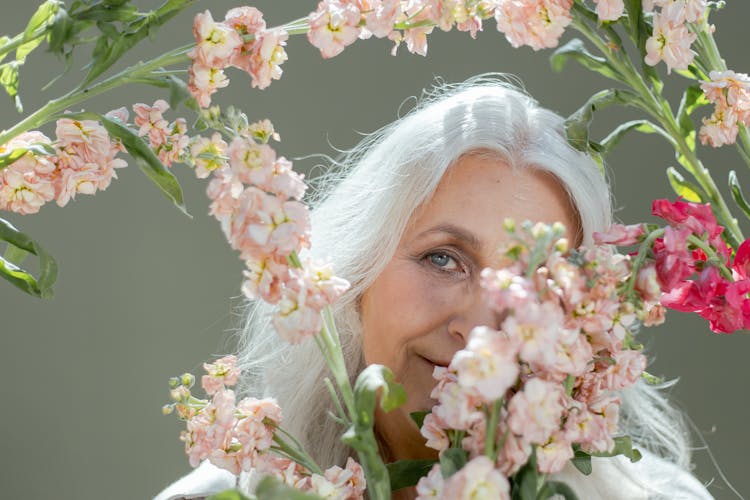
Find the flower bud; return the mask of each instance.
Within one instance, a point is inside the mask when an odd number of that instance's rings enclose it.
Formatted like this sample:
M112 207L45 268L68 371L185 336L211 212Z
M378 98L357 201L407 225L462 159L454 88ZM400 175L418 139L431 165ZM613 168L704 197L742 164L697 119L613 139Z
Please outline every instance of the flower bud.
M174 389L179 386L181 382L179 377L170 377L168 384L170 389Z
M162 407L162 414L164 415L168 415L174 412L174 405L172 404L167 404Z
M191 394L188 388L184 386L180 386L170 391L170 396L174 401L179 402L187 400L191 395Z
M191 388L195 383L195 378L192 374L188 373L186 373L182 375L181 380L181 384L187 388Z

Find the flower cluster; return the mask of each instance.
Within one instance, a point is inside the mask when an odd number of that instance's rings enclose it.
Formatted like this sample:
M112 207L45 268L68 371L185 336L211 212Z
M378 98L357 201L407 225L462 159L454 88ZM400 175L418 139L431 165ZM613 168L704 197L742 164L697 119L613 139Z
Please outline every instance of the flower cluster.
M162 115L170 107L166 101L159 99L151 106L141 103L133 104L133 109L136 115L134 121L140 137L148 136L149 144L164 165L169 168L174 162L181 161L189 142L189 137L187 133L187 124L185 118L178 118L170 124Z
M99 190L105 190L116 176L115 169L124 167L128 164L116 155L124 149L118 141L112 140L106 129L98 121L61 118L56 122L56 137L55 142L39 131L24 132L0 147L2 154L11 154L15 151L27 152L0 171L0 209L23 214L37 213L43 204L55 200L61 208L78 194L94 194ZM109 114L112 119L122 115L123 109Z
M438 382L431 396L439 402L424 419L422 431L429 447L442 451L457 445L468 451L470 461L461 476L457 474L444 481L435 470L419 484L421 498L464 498L448 490L477 487L478 482L487 482L499 498L509 498L507 482L501 480L518 472L529 460L534 449L539 473L557 473L574 455L574 445L587 453L611 453L617 431L620 400L615 392L635 383L642 375L647 359L633 347L633 332L659 303L639 293L635 301L622 292L631 273L629 257L616 253L610 245L568 252L562 225L522 224L520 232L509 222L509 240L498 253L497 269L485 269L481 274L488 303L502 320L498 330L480 326L471 331L466 347L456 353L448 367L436 367L434 376Z
M260 399L249 397L236 402L235 392L228 388L237 383L239 375L236 356L226 356L212 363L203 364L206 372L200 383L210 400L198 399L190 391L196 380L190 373L170 379L171 398L174 402L164 407L164 413L176 412L180 418L186 421L186 430L180 434L191 465L195 467L205 460L236 475L243 471L251 470L275 477L284 483L299 490L313 492L323 497L345 500L362 499L365 488L364 474L361 466L350 457L344 468L334 466L318 475L289 459L273 453L277 450L287 452L289 445L276 435L282 419L281 408L270 398Z
M664 293L660 301L666 307L680 311L693 312L708 320L713 331L720 333L730 333L750 326L750 300L747 295L750 290L750 241L743 242L732 257L732 248L726 244L721 237L723 229L716 221L709 204L701 204L677 200L673 202L661 199L653 202L652 213L670 223L664 230L663 237L656 238L653 245L654 272Z
M646 43L646 53L645 62L653 67L663 60L667 66L669 73L673 69L683 70L688 68L695 55L691 48L698 35L687 25L698 23L704 18L707 8L707 0L647 0L642 3L646 12L653 12L653 33Z
M309 246L310 219L308 208L300 201L306 189L303 176L292 170L292 164L285 157L277 157L275 150L268 143L272 138L279 139L271 123L266 120L239 128L237 135L227 144L218 132L210 138L197 136L192 140L189 155L195 165L196 175L200 178L211 177L206 191L211 200L210 213L218 220L229 243L246 263L245 280L242 286L243 293L250 299L260 299L279 306L273 322L279 334L287 340L294 343L319 332L322 326L321 312L324 307L334 302L348 287L348 282L334 275L329 265L311 261L292 263L302 249Z
M288 58L284 49L288 35L284 29L267 29L261 12L253 7L244 6L231 9L227 12L224 21L216 22L208 10L195 16L193 30L197 46L188 53L194 61L190 67L188 88L201 107L208 107L213 93L228 85L229 81L224 72L225 68L232 66L247 72L251 77L252 86L262 89L270 85L271 81L281 77L282 71L280 65Z
M709 144L714 147L719 147L726 144L732 144L736 141L739 125L750 126L750 77L746 74L729 71L719 72L713 71L709 74L711 81L702 83L701 87L709 101L715 105L713 114L707 118L703 118L699 136L702 144Z

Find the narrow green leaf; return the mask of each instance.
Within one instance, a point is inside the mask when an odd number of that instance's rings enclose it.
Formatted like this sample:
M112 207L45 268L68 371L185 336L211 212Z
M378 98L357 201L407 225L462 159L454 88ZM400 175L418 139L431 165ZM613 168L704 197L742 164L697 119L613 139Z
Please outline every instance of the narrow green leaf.
M112 22L119 22L126 23L131 22L137 18L138 14L138 10L136 6L124 1L121 5L117 5L95 4L88 8L76 14L77 19L111 23Z
M733 169L729 174L729 186L734 200L737 205L742 211L749 220L750 218L750 205L746 200L744 196L737 177L736 173Z
M6 220L0 218L0 239L22 250L37 256L39 260L39 278L35 279L30 273L22 269L6 258L0 256L0 275L17 287L31 295L42 298L50 298L53 294L52 288L57 276L57 266L54 258L43 249L40 245L25 234L21 232Z
M78 32L86 28L91 23L85 22L77 22L71 18L64 6L61 6L56 13L51 29L48 34L48 50L53 53L59 56L66 56L67 60L71 54L65 55L65 47Z
M576 448L574 456L571 460L571 462L582 474L586 475L590 475L593 471L591 460L591 455Z
M606 89L595 94L587 100L587 102L565 120L565 127L568 140L572 146L581 151L587 153L590 151L589 140L589 127L594 115L594 112L614 104L638 106L639 97L632 91L621 89Z
M609 154L612 150L622 139L628 132L635 131L647 134L658 133L668 140L673 146L676 142L665 130L648 120L634 120L626 122L620 125L607 136L601 143L604 155Z
M458 471L463 468L468 461L468 452L460 448L448 448L441 453L440 458L440 465L442 476L446 479L450 477Z
M550 58L551 67L555 72L561 72L568 60L572 59L589 69L597 72L608 78L620 81L624 80L622 76L605 58L596 56L588 51L580 39L574 39L555 50Z
M0 66L0 85L2 85L6 92L14 101L15 107L19 113L23 113L23 109L19 96L18 98L19 82L19 74L18 69L20 65L18 61L11 61Z
M614 437L615 446L611 452L597 452L591 453L591 456L602 457L611 457L619 455L622 455L630 459L631 462L638 462L642 457L641 453L636 449L632 447L632 439L628 436Z
M22 63L33 50L40 45L44 38L42 35L32 39L36 32L44 28L54 22L55 16L60 5L59 0L48 0L38 7L36 11L32 16L24 31L24 37L29 38L29 41L19 46L16 50L16 60Z
M268 476L261 480L256 489L255 493L259 500L322 500L322 498L316 495L298 490L284 484L274 477ZM229 496L227 497L210 497L210 500L250 500L243 496Z
M360 412L367 411L371 414L374 410L376 397L380 389L380 404L383 410L388 412L402 405L406 400L406 394L402 385L395 382L394 375L390 369L382 365L373 364L364 369L357 378L354 388L354 394L356 406Z
M11 40L8 36L0 36L0 47L4 46L6 44ZM4 53L0 53L0 62L5 59L9 52L12 52L10 51Z
M182 212L189 216L184 205L182 188L175 177L161 162L145 141L134 132L119 122L96 113L88 112L65 114L65 117L76 119L90 119L99 121L111 136L119 139L147 176Z
M390 463L386 465L391 481L391 490L395 491L399 489L416 485L420 478L427 475L437 461L430 459L423 459L419 460L401 460L396 462Z
M672 188L677 195L686 199L687 201L701 203L705 196L705 195L699 186L688 181L673 167L669 167L667 170L668 179Z
M3 257L6 261L11 263L17 266L20 266L29 254L28 250L21 249L8 242L6 250Z
M704 93L697 84L687 88L683 94L678 110L677 117L678 124L683 135L691 151L695 151L696 143L696 132L694 124L691 118L692 113L698 108L710 104Z
M421 428L423 424L425 418L427 414L431 413L430 412L424 411L420 411L418 412L411 412L410 414L410 418L414 421L418 428Z
M561 495L566 500L578 500L577 496L570 486L560 481L547 481L544 485L537 496L537 500L545 500L555 495Z

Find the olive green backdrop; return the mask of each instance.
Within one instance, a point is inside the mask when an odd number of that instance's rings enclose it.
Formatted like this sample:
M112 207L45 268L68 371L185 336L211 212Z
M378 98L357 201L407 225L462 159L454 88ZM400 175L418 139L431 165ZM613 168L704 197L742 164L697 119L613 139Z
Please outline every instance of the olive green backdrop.
M242 265L207 212L206 185L182 165L174 169L184 188L191 219L178 212L131 164L106 191L94 197L81 196L63 210L51 204L34 216L8 215L9 220L41 242L59 260L60 272L53 300L38 300L22 294L2 280L0 289L0 498L146 499L189 469L178 435L182 426L175 418L162 416L159 409L168 400L167 377L187 371L197 373L203 360L232 350L232 331L237 322ZM580 106L590 94L609 85L605 79L572 65L559 75L549 70L548 53L512 49L490 21L475 42L460 32L432 34L427 59L403 51L391 58L391 42L380 40L359 41L335 59L323 60L303 36L290 39L283 78L264 91L253 90L244 74L230 70L231 87L220 92L217 103L240 105L252 119L271 118L283 137L278 152L293 159L353 147L362 132L370 132L390 121L438 76L456 82L478 73L496 71L514 73L543 104L566 116ZM750 337L745 332L726 336L711 334L703 320L671 312L667 327L647 331L641 336L654 356L651 372L680 380L672 394L687 411L710 451L697 441L696 472L717 498L733 498L709 454L740 492L750 492L747 457L750 404L748 396ZM649 219L651 199L672 196L663 170L675 163L669 146L653 136L627 137L609 160L619 218L627 223ZM45 94L37 90L62 69L62 64L40 50L21 71L22 97L29 112L74 85L88 52L76 57L73 71ZM750 2L738 0L713 17L719 42L732 69L750 71L746 50L750 36L742 22L750 18ZM191 41L192 15L209 7L217 19L236 4L216 0L196 4L123 60L123 66ZM100 112L141 101L149 103L164 95L149 87L131 86L97 98L85 107ZM317 3L303 0L263 0L256 3L272 26L306 15ZM750 190L750 177L732 149L717 152L700 150L722 186L730 169L737 169ZM3 0L0 33L14 34L20 31L38 3ZM610 108L595 120L595 135L600 138L631 114ZM18 118L8 99L0 99L0 127L6 128ZM297 160L297 168L306 172L320 162L319 157ZM144 1L138 4L145 10L156 3Z

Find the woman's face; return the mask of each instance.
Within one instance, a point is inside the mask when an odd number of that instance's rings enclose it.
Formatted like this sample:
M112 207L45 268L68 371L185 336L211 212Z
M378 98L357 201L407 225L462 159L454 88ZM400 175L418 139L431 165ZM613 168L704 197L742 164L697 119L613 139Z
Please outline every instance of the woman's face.
M456 351L462 349L472 328L479 325L498 326L496 316L484 303L479 279L481 270L491 265L494 253L504 237L503 220L510 217L517 221L529 220L551 223L559 220L567 226L569 241L575 243L572 236L578 234L577 218L564 190L556 179L549 174L529 169L513 170L501 161L476 155L466 155L450 167L430 201L415 210L392 258L361 300L364 357L367 364L379 363L388 366L405 388L408 400L404 406L388 415L376 414L377 431L393 459L414 458L430 455L409 416L410 412L430 410L435 402L429 397L435 382L432 376L434 366L447 366Z

